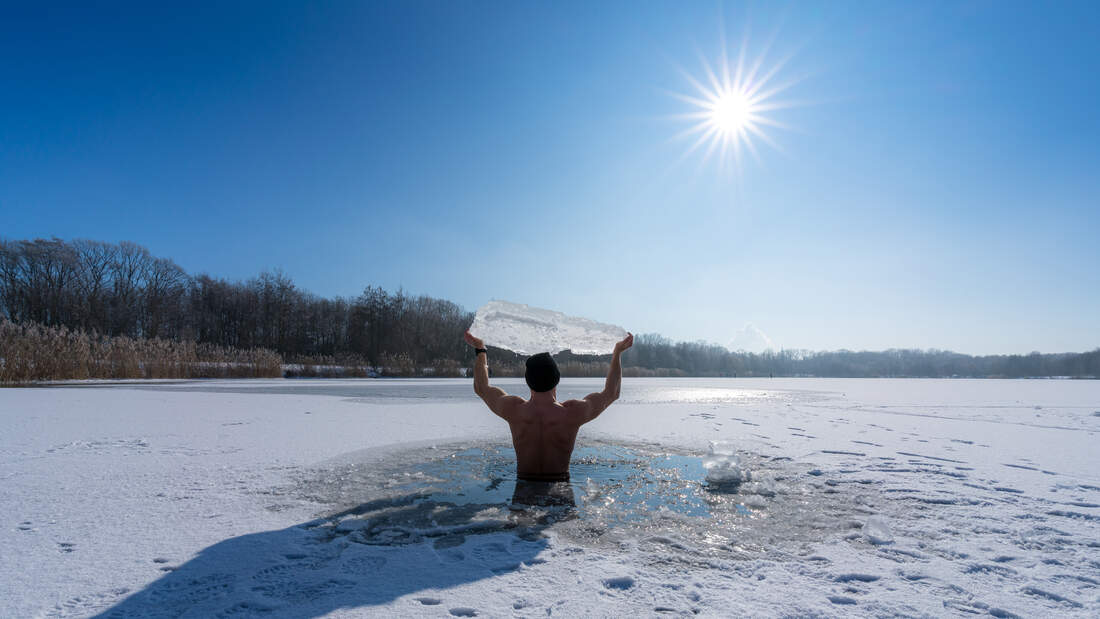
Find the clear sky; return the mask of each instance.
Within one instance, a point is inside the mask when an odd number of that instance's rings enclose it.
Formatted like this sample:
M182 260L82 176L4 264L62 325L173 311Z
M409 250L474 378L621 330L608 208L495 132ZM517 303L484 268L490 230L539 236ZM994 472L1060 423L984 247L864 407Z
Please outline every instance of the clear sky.
M924 2L890 3L406 2L227 3L169 8L155 2L98 6L8 2L0 17L0 237L56 237L138 242L190 271L240 279L280 267L301 287L325 296L354 296L369 284L451 299L471 310L492 298L528 303L680 339L727 343L750 322L781 347L819 349L941 348L973 353L1085 351L1100 346L1100 10L1100 3ZM692 125L676 115L698 110L673 94L692 94L706 62L721 67L723 33L734 61L744 42L748 57L777 70L770 85L795 83L774 98L799 105L761 113L786 127L760 125L779 150L757 138L758 157L725 166L678 134Z

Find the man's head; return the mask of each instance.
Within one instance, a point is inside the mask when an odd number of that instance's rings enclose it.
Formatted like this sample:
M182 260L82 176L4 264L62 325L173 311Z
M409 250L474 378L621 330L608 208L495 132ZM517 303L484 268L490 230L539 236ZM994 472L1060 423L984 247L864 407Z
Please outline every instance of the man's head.
M549 353L539 353L528 358L526 363L525 379L532 392L548 392L554 389L560 381L560 372L554 360Z

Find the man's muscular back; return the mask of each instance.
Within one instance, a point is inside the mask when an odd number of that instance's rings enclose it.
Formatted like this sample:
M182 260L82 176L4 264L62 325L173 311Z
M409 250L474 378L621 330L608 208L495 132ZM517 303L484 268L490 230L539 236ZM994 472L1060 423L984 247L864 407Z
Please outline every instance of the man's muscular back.
M567 406L552 400L537 399L521 403L509 421L513 444L516 452L518 476L522 477L529 475L564 475L568 473L571 454L573 450L580 423L575 406Z

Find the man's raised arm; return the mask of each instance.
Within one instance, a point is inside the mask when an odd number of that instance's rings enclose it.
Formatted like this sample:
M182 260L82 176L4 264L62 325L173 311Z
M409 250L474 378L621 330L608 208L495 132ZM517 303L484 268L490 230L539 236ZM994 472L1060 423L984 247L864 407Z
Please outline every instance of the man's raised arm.
M628 333L626 338L616 344L613 353L608 374L603 391L590 394L584 398L583 405L575 406L581 415L581 424L586 423L596 418L619 397L621 385L621 354L632 346L633 340L633 335Z
M509 421L517 405L522 403L522 399L516 396L510 396L500 388L490 386L489 381L487 358L487 352L481 339L474 336L467 330L464 336L465 341L476 349L476 357L474 371L474 391L487 405L493 413Z

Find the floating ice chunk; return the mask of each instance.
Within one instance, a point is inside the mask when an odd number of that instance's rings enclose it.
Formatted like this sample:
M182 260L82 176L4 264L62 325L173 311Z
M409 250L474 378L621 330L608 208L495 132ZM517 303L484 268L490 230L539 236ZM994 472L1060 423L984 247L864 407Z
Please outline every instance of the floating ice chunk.
M743 468L739 459L735 454L731 443L725 442L711 442L708 450L708 454L703 460L703 466L706 471L706 480L712 484L735 485L751 480L751 476L748 470Z
M862 528L862 532L865 538L874 545L891 544L894 540L893 534L884 519L878 516L872 516L867 519Z
M494 300L479 308L470 329L472 334L482 339L488 345L509 350L524 355L546 352L555 354L568 349L575 354L594 355L611 354L615 344L626 336L627 332L620 327L597 322L584 318L568 316L560 312L504 301Z

